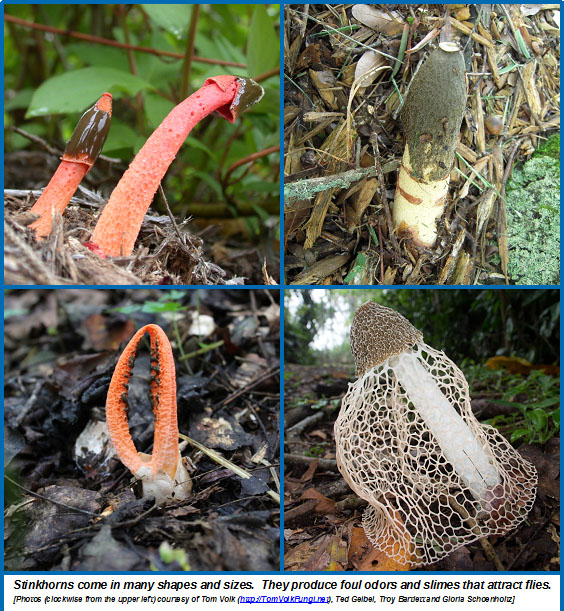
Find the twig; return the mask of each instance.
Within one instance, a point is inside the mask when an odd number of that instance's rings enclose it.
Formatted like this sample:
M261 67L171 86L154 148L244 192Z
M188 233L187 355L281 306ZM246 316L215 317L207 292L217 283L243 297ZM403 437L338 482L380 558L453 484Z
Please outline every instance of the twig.
M43 31L79 39L108 46L152 54L157 56L170 57L177 59L184 59L184 53L177 53L122 43L114 40L108 39L73 31L69 31L54 27L27 21L14 16L5 14L3 20L32 29ZM246 64L222 60L213 59L197 56L193 56L192 61L215 65L223 65L246 69Z
M56 501L45 496L37 493L25 487L14 480L7 475L3 475L5 479L22 490L27 494L46 502L52 503L54 505L61 507L70 511L74 513L79 513L94 518L99 517L99 514L92 512L60 502L61 501Z
M265 373L230 395L225 399L216 407L213 410L213 414L223 408L237 398L242 395L249 391L256 386L261 384L267 380L274 375L278 375L280 371L280 367L274 367Z
M361 168L347 171L325 177L308 179L286 184L284 186L284 199L292 198L305 199L312 197L315 193L334 188L339 188L346 189L354 182L358 181L364 178L374 177L378 175L378 169L372 166L367 168ZM392 161L385 164L381 169L382 173L388 173L396 170L399 165L397 161Z
M267 156L280 150L280 146L278 145L271 147L267 148L249 155L233 163L228 169L223 177L222 182L225 189L228 185L228 180L232 172L239 167L248 163L251 163L263 157Z
M186 49L182 69L182 75L180 89L180 99L185 99L188 95L191 69L193 57L195 39L200 12L200 4L193 4L189 27L187 38Z
M252 474L237 465L226 459L217 452L211 449L183 434L179 433L180 438L188 442L188 443L202 452L207 456L217 463L227 468L240 477L244 479L249 479L254 476ZM274 491L268 490L266 493L280 505L280 495Z
M381 202L384 209L388 230L388 234L395 250L399 252L400 250L393 228L392 219L387 199L384 178L384 173L380 163L378 146L377 141L377 134L373 131L371 132L370 141L373 149L374 157L374 162L379 182L380 196Z
M337 464L335 459L322 459L292 454L284 453L284 460L285 466L297 465L296 466L308 467L312 462L316 461L319 469L326 471L337 471Z
M181 361L200 355L205 354L210 351L222 346L224 343L224 339L219 341L215 342L197 350L185 354L180 356L178 360Z
M26 138L32 142L39 145L51 154L60 157L63 155L62 151L49 145L45 140L38 136L34 134L29 133L16 126L10 126L10 129L14 132ZM104 155L99 155L98 159L113 163L121 163L121 159L108 157Z

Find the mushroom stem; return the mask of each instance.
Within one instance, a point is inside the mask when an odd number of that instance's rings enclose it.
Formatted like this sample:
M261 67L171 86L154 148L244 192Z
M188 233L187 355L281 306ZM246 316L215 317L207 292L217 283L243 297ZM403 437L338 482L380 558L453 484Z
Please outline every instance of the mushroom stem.
M398 233L409 235L418 246L433 247L437 236L436 222L443 212L446 203L451 170L454 163L454 156L466 103L465 65L462 53L455 43L443 42L431 54L412 79L401 114L402 122L406 137L406 145L398 178L393 208L393 226Z
M190 476L183 465L178 443L178 433L174 358L169 340L163 330L159 326L151 324L143 327L134 335L119 358L111 380L106 403L106 419L111 439L117 454L124 465L138 478L143 481L143 496L154 495L159 503L186 499L190 494L192 485ZM150 392L155 421L153 452L150 456L137 451L130 434L127 413L127 403L128 389L138 345L145 333L150 336L151 374Z
M264 92L262 88L251 79L231 76L219 76L207 79L202 87L173 109L149 138L134 159L115 188L97 223L91 238L91 247L97 247L104 255L117 256L130 256L145 216L160 183L182 144L194 126L202 119L215 110L222 116L233 124L240 112L250 105L260 100Z
M82 115L66 147L61 163L40 197L30 211L41 216L29 226L35 233L36 239L40 241L51 233L54 214L62 214L83 178L95 162L100 153L109 131L112 111L112 95L105 92L96 103Z
M491 459L468 426L449 402L437 385L431 373L426 369L412 350L408 349L400 355L390 359L389 365L407 394L414 407L426 423L445 456L476 499L485 503L487 489L492 489L500 482L498 472ZM423 343L422 350L427 347Z

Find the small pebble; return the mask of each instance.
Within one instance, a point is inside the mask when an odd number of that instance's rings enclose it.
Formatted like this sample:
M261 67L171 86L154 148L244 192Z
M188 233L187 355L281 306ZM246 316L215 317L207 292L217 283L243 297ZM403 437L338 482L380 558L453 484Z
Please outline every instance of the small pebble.
M491 115L486 118L485 122L485 126L488 133L492 135L499 135L503 128L503 120L501 116L495 115Z

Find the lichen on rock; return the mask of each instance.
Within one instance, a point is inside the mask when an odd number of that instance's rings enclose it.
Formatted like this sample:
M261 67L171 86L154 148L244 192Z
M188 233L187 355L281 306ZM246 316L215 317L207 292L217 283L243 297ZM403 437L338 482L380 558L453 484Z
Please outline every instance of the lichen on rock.
M560 179L559 162L547 156L533 157L520 168L513 170L511 179L507 186L506 200L509 254L508 274L517 285L556 285L560 283L560 211L559 207Z

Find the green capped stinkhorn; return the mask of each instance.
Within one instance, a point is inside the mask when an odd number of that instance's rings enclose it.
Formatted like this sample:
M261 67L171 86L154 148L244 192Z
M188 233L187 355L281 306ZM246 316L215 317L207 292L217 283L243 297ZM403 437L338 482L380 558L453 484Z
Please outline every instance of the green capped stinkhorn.
M401 117L406 137L406 144L398 178L393 208L393 225L399 235L411 236L415 244L421 247L433 247L437 237L437 221L442 214L446 203L449 181L466 103L466 83L464 58L457 44L443 41L431 54L412 79L401 113Z
M38 214L39 218L30 225L38 241L48 236L52 230L53 214L62 214L83 178L93 165L98 157L102 149L110 128L112 109L112 94L104 93L98 101L82 115L66 147L61 163L40 197L31 209L32 213Z
M86 245L99 254L114 256L130 256L145 216L160 183L182 144L196 123L215 110L232 124L241 112L262 98L264 91L253 79L225 75L206 79L202 87L173 109L142 147L115 188L96 225L90 242Z

